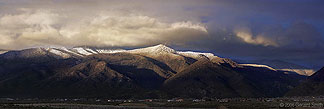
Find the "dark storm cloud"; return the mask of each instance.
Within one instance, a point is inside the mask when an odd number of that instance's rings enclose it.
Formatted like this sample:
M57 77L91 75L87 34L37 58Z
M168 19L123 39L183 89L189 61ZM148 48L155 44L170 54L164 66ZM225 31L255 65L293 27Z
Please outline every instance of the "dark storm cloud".
M201 17L202 21L207 22L208 30L210 36L202 40L188 43L188 47L196 48L197 50L202 49L218 54L225 57L251 59L275 59L284 60L300 64L317 69L324 66L324 60L322 57L324 54L324 35L323 37L324 29L324 14L322 14L324 11L323 4L324 6L324 1L318 0L237 0L219 0L215 2L215 7L208 7L214 10L212 15Z
M320 0L243 0L245 1L239 0L224 0L223 3L235 10L242 12L256 12L254 13L250 13L250 15L252 14L269 15L273 15L273 17L278 17L278 18L282 17L290 19L290 18L299 19L308 19L321 20L324 18L324 14L320 14L324 11L324 9L322 8L324 1Z

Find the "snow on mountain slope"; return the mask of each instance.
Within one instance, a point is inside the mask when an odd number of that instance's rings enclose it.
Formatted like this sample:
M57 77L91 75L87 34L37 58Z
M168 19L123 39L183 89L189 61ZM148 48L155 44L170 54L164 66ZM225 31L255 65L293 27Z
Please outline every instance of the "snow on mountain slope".
M315 73L316 70L308 68L304 66L296 64L293 63L280 60L268 60L265 59L261 60L235 60L238 62L242 64L258 64L270 66L275 69L282 71L286 71L287 73L292 72L294 72L300 75L310 76L311 75L314 73Z
M300 75L310 76L316 72L315 70L311 69L277 69L283 71L295 72Z
M190 57L196 59L200 58L205 56L211 59L214 58L218 57L211 53L205 53L189 51L177 51L171 48L166 46L167 45L160 44L159 45L143 48L131 50L126 51L126 52L133 53L142 53L151 55L155 56L153 55L168 54L175 56L181 56Z
M82 57L82 55L73 51L71 51L71 50L64 47L60 47L62 48L56 48L62 51L63 52L69 53L69 54L78 56Z
M47 50L49 52L62 57L63 58L69 58L72 56L70 54L66 53L63 52L58 49L52 48L48 48L44 49Z
M200 57L205 56L211 59L212 58L218 57L213 55L215 54L209 53L203 53L199 52L187 51L178 51L177 53L184 56L193 58L197 59L195 58L202 58Z
M274 71L278 71L277 70L273 68L266 65L254 64L240 64L238 65L245 66L258 67L266 68Z
M148 53L161 54L170 53L175 54L176 52L175 50L166 46L162 44L160 44L158 45L149 47L137 49L127 51L130 53Z
M87 50L87 48L84 48L78 47L76 48L72 48L71 50L82 55L88 56L87 55L97 54L98 53L93 53Z
M74 48L56 47L51 47L49 48L45 48L45 52L46 51L50 53L52 53L58 56L61 56L63 58L67 58L75 56L80 57L82 57L90 55L105 53L113 53L126 52L126 50L122 50L120 49L116 50L104 49L96 49L84 48L80 47Z
M4 54L5 53L9 51L1 50L0 49L0 54Z
M83 48L90 53L94 54L98 54L99 53L93 50L88 48Z
M99 53L114 53L125 52L128 50L119 49L115 50L103 49L97 49L96 51Z
M38 49L42 50L44 52L51 53L49 54L54 54L55 56L59 56L62 58L78 57L82 57L90 55L98 54L111 53L118 53L122 52L138 54L143 54L151 56L159 56L163 54L168 54L169 56L182 57L180 56L190 57L196 59L198 59L205 56L211 59L213 58L217 58L218 57L211 53L205 53L189 51L177 51L165 45L161 44L158 45L149 47L135 49L131 50L115 49L92 49L84 47L69 48L63 47L58 47L38 48L34 48L35 50ZM2 52L1 50L0 53Z

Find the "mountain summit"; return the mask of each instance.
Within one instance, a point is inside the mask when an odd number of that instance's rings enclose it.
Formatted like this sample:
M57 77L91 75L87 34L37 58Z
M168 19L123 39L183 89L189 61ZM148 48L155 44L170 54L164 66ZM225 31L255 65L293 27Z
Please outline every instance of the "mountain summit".
M131 50L128 52L139 53L154 53L158 54L169 53L176 53L176 50L173 49L165 45L161 44L158 45L149 47L137 49Z

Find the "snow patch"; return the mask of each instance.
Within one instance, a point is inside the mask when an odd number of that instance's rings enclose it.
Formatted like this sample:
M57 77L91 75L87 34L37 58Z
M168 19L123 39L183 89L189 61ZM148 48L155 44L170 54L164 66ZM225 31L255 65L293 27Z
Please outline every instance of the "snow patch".
M83 56L70 50L64 47L60 48L57 49L60 49L66 52L70 53L74 55L81 56L81 57Z
M94 54L98 54L99 53L89 48L85 48L85 50L89 52Z
M0 51L0 54L4 54L5 53L9 51Z
M126 52L126 50L118 49L119 50L115 50L101 49L97 49L96 51L99 53L113 53Z
M194 58L199 58L203 56L205 56L211 59L212 58L218 57L213 55L215 54L209 53L203 53L199 52L187 51L178 51L177 53L184 56Z
M293 72L295 72L300 75L310 76L316 72L315 70L311 69L277 69L279 70Z
M70 56L70 55L66 53L62 53L64 52L51 48L48 48L47 51L54 54L62 57L63 58L69 58Z
M273 68L266 65L254 64L240 64L238 65L246 66L257 67L261 67L269 69L274 71L278 71L277 70Z
M91 55L94 53L89 52L84 48L79 47L77 48L72 48L72 51L74 51L80 54L84 55L88 56L86 55Z
M138 49L130 50L127 52L134 53L147 53L162 54L169 53L173 53L173 54L177 52L173 49L166 46L162 44L160 44L155 46L143 48Z

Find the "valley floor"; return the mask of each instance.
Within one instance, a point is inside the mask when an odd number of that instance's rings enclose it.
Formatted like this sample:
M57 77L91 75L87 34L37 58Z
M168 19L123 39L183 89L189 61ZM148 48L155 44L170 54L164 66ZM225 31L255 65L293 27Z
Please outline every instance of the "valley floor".
M178 98L172 99L166 100L168 99L155 99L133 100L124 100L118 99L114 100L108 99L22 99L2 98L0 101L0 108L11 109L18 109L22 108L27 109L33 109L37 108L44 109L50 108L58 109L56 108L71 109L109 109L113 108L117 109L134 108L154 108L158 109L163 108L171 108L175 109L190 108L216 108L225 109L229 108L230 109L237 108L241 109L262 108L286 108L309 109L313 109L324 108L323 103L324 105L324 97L293 97L289 98L283 97L281 98L237 98L215 99L184 99Z

